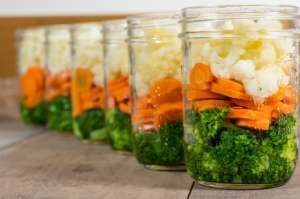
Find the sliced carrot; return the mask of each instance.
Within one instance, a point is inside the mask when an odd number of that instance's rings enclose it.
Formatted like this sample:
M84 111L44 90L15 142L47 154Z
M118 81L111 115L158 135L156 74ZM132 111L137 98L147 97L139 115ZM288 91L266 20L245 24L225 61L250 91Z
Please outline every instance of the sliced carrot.
M79 92L76 85L75 81L72 81L72 85L71 90L72 90L71 94L72 104L72 114L74 117L78 116L81 112L82 107L81 106L80 101L80 97Z
M198 111L203 111L209 109L219 108L228 107L230 106L230 102L225 100L199 100L201 101L196 101L193 103L193 107Z
M189 77L190 79L190 83L194 85L202 86L202 85L207 83L213 81L214 78L209 66L205 64L199 63L198 63L191 69Z
M42 67L36 66L31 66L21 78L21 89L24 100L25 105L29 107L33 107L37 105L41 102L44 97L45 83L45 75L44 70Z
M278 102L275 107L274 110L275 111L276 111L280 114L287 114L295 112L296 105L294 104L287 104L282 102Z
M270 119L271 117L271 112L267 110L265 112L263 111L254 110L242 108L233 108L235 107L231 108L230 109L227 117L231 119L242 119L255 120L266 119Z
M128 86L124 87L121 87L120 89L113 91L115 92L110 93L112 97L113 96L116 100L116 101L120 103L121 102L124 100L128 100L130 97L130 87Z
M153 106L150 101L150 98L147 96L140 96L142 97L138 97L137 102L137 109L144 109L153 108Z
M237 91L230 88L231 87L226 87L225 85L221 85L216 83L213 83L211 89L212 92L229 97L237 99L249 100L250 98L250 96L244 92Z
M110 92L114 92L114 91L119 89L120 88L129 86L129 84L128 77L125 77L123 76L117 79L110 80L108 83L108 91Z
M242 119L238 120L236 124L239 126L247 127L250 128L258 130L268 130L270 125L270 122L272 122L268 119L249 120L245 119Z
M79 90L88 90L92 84L93 80L93 76L92 72L88 69L84 68L77 68L75 72L75 76L76 86L77 86ZM67 79L68 78L63 75L65 74L62 74L62 76L60 80L61 82L59 83L64 83Z
M153 105L157 107L158 106L164 103L174 102L181 101L182 99L182 83L178 80L174 78L165 78L156 82L149 92L150 100Z
M286 88L284 87L280 87L277 93L267 98L266 103L269 104L274 104L280 101L284 98L285 94L285 92Z
M189 84L188 87L189 90L209 90L211 86L211 84L209 83L204 83L200 85L194 84Z
M166 124L175 122L180 121L182 120L183 114L183 104L180 100L180 102L172 103L165 103L160 106L157 109L154 113L154 126L157 128L159 128Z
M130 114L131 112L131 108L130 103L120 103L119 106L120 110L123 112Z
M297 95L296 91L291 87L293 86L287 86L284 93L284 98L283 96L282 102L288 104L296 104L297 100Z
M192 101L194 100L211 99L226 99L226 97L222 95L217 94L209 91L199 90L189 90L187 94L187 96L188 100Z
M153 119L154 109L150 108L146 109L140 109L136 110L133 116L133 122L136 123L144 123L153 122Z
M221 78L217 78L216 83L219 85L223 85L221 86L226 87L236 91L244 92L244 86L240 83L232 80Z

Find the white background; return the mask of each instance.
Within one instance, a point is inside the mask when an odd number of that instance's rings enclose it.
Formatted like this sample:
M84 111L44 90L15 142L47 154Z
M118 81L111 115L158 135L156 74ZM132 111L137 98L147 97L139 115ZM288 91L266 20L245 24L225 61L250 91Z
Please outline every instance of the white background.
M177 10L184 7L205 5L240 4L272 4L270 5L279 4L287 4L300 6L300 0L0 0L0 16L30 16L37 15L41 16L48 15L94 15L117 14L124 14L140 12L164 11L173 10Z

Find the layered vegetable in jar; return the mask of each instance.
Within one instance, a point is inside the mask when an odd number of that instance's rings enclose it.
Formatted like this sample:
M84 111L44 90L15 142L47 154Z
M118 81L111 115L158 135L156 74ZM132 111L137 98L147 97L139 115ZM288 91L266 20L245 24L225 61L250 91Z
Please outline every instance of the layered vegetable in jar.
M25 123L37 125L44 125L46 122L46 114L47 108L45 100L45 61L46 33L45 28L36 28L32 28L21 30L17 32L18 50L18 67L20 78L21 97L20 106L20 111L21 117Z
M132 151L131 124L131 102L129 80L129 63L128 46L126 42L127 36L127 25L126 20L112 20L103 23L104 42L103 40L104 50L105 76L106 84L106 102L107 106L106 115L106 126L109 136L112 148L116 150Z
M75 25L72 32L73 39L72 86L72 101L73 131L76 137L80 139L95 140L106 140L107 136L105 127L104 96L104 72L102 58L102 28L100 24L88 23L90 24L83 24Z
M131 65L133 97L133 109L132 117L134 145L134 153L139 162L145 165L149 168L167 170L178 169L182 169L184 164L182 136L183 136L182 115L183 108L182 99L181 59L181 43L177 35L180 31L179 18L176 13L158 13L156 14L148 14L130 17L128 21L129 29L129 41L131 57Z
M61 25L48 27L47 34L47 64L46 87L46 98L48 105L47 125L50 129L60 131L60 132L71 131L72 129L72 115L71 92L71 35L69 26Z
M185 133L184 138L185 144L186 166L189 174L200 183L211 187L242 189L254 189L278 186L287 182L292 175L295 168L297 157L297 147L296 138L297 126L298 68L297 40L295 32L295 18L297 9L293 7L233 6L223 6L225 7L188 8L183 11L183 29L184 52L186 56L184 67L184 83L185 113L184 125Z

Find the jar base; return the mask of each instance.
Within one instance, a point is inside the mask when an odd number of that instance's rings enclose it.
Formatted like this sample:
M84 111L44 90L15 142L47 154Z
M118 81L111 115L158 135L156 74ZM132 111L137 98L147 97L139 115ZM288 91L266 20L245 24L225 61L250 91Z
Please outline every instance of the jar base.
M186 171L186 169L185 165L170 166L156 165L144 165L144 167L150 170L163 171Z
M272 184L246 184L228 183L223 183L211 182L201 181L197 181L197 183L203 186L212 188L221 189L238 190L255 190L273 188L278 187L283 185L287 182L276 183Z

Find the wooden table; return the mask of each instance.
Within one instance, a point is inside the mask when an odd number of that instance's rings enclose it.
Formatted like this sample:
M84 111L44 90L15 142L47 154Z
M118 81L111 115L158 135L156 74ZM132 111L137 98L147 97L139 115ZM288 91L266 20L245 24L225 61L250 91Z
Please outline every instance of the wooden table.
M29 199L51 198L58 199L94 198L101 199L179 199L189 198L214 199L220 198L227 199L300 199L300 174L299 163L295 174L288 184L279 188L265 190L247 191L217 190L204 187L194 183L192 179L184 172L158 172L145 169L142 165L138 164L133 156L129 154L123 154L113 151L107 144L103 143L84 144L70 135L62 135L57 133L49 132L45 129L28 127L17 121L1 120L0 126L0 199L20 198Z

